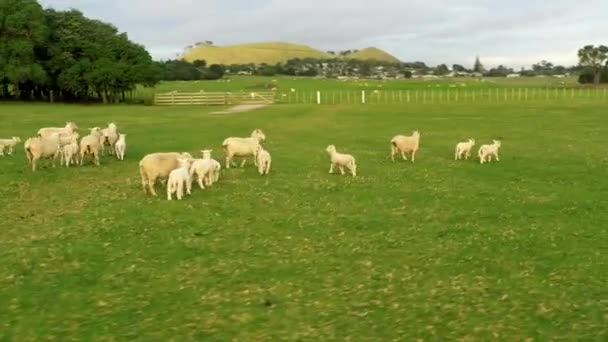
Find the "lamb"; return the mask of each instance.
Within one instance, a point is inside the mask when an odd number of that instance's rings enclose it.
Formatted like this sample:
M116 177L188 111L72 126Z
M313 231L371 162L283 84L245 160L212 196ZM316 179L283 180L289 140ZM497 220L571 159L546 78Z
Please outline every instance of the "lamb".
M119 134L119 138L118 139L114 145L115 152L118 160L124 160L124 157L126 149L126 138L127 134Z
M21 139L18 137L13 137L9 139L0 139L0 156L4 156L4 151L7 147L8 149L8 155L12 155L13 149L17 144L21 142Z
M65 133L59 133L60 145L63 146L67 145L72 143L74 136L77 140L79 138L79 134L76 132L69 133L63 132Z
M176 192L177 199L181 201L183 195L184 182L186 186L186 191L189 196L191 193L191 180L189 171L190 167L190 158L179 158L177 159L179 167L175 169L170 172L167 184L167 194L168 200L172 200L172 194Z
M420 134L417 130L413 132L411 136L397 135L391 139L391 159L394 163L394 158L396 154L400 153L403 159L403 160L407 160L406 153L411 153L411 159L412 163L415 162L415 155L419 148Z
M501 141L497 140L493 140L493 144L486 144L481 146L478 151L478 155L480 160L481 165L482 164L486 162L491 162L493 156L495 157L496 161L500 161L498 154L498 150L501 146Z
M469 140L465 142L461 142L456 145L455 154L454 160L459 160L463 158L464 157L466 161L470 157L472 148L475 144L475 140L473 139L469 139Z
M345 167L349 170L353 177L357 176L356 175L356 168L357 170L355 158L351 155L347 154L338 153L334 145L328 145L326 150L330 156L331 161L330 166L329 173L332 174L334 167L338 167L342 175L346 174L345 173L344 168Z
M99 157L99 153L101 148L101 144L100 140L102 136L101 130L99 127L90 128L90 134L82 138L80 142L80 165L82 166L84 162L85 155L90 154L96 166L100 166Z
M267 175L269 172L271 166L271 162L272 162L270 153L266 150L265 151L261 145L260 146L259 144L258 149L256 156L258 171L260 175Z
M267 139L261 129L255 129L249 138L231 137L225 139L222 144L226 158L226 168L230 168L231 161L235 156L240 157L245 157L253 156L255 165L257 166L256 155L258 146ZM245 167L246 159L242 161L241 167Z
M117 127L114 122L109 123L107 128L102 129L102 134L101 153L103 157L105 153L105 145L110 146L110 155L114 155L114 144L119 140L119 135L117 131Z
M58 134L53 134L47 137L37 136L27 139L24 144L24 148L29 163L32 167L32 171L36 172L36 164L39 159L45 159L52 158L52 166L55 167L55 161L61 150Z
M52 127L48 127L39 129L38 134L38 135L43 137L47 137L53 134L54 133L62 134L63 133L70 135L74 132L78 130L78 129L77 125L73 122L66 122L66 126L62 128Z
M154 187L155 183L158 178L164 178L171 174L169 173L180 166L178 160L180 158L192 159L192 157L189 153L167 152L162 152L160 153L155 153L149 154L143 157L139 164L139 167L144 193L150 192L153 196L157 196Z
M211 158L211 150L202 150L203 158L194 160L190 168L189 173L192 182L194 178L194 174L196 174L199 186L201 189L205 189L205 186L210 186L219 180L219 172L221 168L221 164L215 160Z
M62 147L61 156L61 165L65 165L68 168L70 164L76 164L78 161L78 156L79 148L77 138L78 138L77 134L72 136L72 141L68 144Z

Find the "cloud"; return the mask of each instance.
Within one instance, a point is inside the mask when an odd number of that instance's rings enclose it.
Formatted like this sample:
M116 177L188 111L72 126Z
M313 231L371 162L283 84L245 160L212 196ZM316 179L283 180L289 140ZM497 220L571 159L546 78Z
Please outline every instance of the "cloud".
M602 13L608 12L608 2L601 0L586 0L583 6L568 0L554 0L550 2L538 0L513 0L507 3L488 0L451 1L447 0L375 0L309 0L305 1L283 0L108 0L42 0L43 5L58 8L77 7L88 16L113 23L121 30L127 32L132 39L145 45L156 58L169 58L182 51L183 47L202 40L211 40L220 45L266 41L287 41L306 44L320 49L333 50L360 48L373 45L388 51L407 61L420 60L429 64L452 63L471 65L476 55L480 55L485 65L507 64L513 67L530 64L544 58L561 64L576 64L576 49L588 43L601 43L608 31L608 21L602 20Z

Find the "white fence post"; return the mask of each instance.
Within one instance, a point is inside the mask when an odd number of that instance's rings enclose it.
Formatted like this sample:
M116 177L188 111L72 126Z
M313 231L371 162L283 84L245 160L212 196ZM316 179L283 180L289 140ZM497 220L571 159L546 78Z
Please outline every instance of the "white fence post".
M317 104L321 104L321 95L320 91L317 91Z
M365 104L366 102L365 94L365 90L362 90L362 96L361 94L362 98L361 96L362 100L362 104Z

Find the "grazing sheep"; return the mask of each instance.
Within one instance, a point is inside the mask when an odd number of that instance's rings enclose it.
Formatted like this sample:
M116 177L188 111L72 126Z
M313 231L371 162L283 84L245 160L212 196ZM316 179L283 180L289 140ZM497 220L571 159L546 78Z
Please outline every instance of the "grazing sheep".
M160 153L155 153L149 154L143 157L139 164L139 167L144 193L150 192L153 196L157 196L154 187L155 183L158 178L166 178L170 173L172 171L180 166L178 160L180 158L192 159L192 157L189 153L167 152L162 152Z
M219 180L219 173L221 168L221 164L215 160L211 158L211 150L202 150L203 158L194 160L190 167L189 173L192 182L194 179L194 174L196 174L198 183L201 189L205 189L205 186L210 186Z
M491 162L493 156L495 157L496 161L500 161L498 154L498 150L501 146L501 141L497 140L493 140L493 144L486 144L481 146L478 151L478 155L480 160L481 165L482 164L486 162Z
M411 153L411 161L415 163L415 155L419 148L420 134L416 129L411 136L397 135L391 139L391 159L394 163L394 156L399 153L402 155L403 160L407 160L406 153Z
M70 135L76 131L78 130L78 129L77 125L73 122L66 122L66 126L62 128L52 127L48 127L39 129L38 134L38 135L43 137L47 137L55 133L61 134L64 133Z
M124 160L124 157L126 149L126 138L127 134L119 134L119 138L118 139L114 145L115 152L118 160Z
M475 144L475 140L473 139L469 139L468 141L464 142L460 142L456 145L455 154L455 160L458 160L463 158L463 156L466 161L470 157L472 148Z
M334 167L338 167L342 175L346 174L345 173L344 168L345 167L349 170L353 177L357 176L356 175L356 168L357 170L355 158L351 155L347 154L338 153L334 145L328 145L326 150L330 156L330 161L331 159L329 173L332 174Z
M53 134L46 137L39 136L28 138L24 144L24 148L28 162L32 167L32 171L36 172L36 164L39 159L47 159L52 158L52 166L55 167L55 159L60 155L61 151L58 134Z
M72 136L72 140L69 144L63 145L61 153L61 161L60 165L64 165L68 168L70 164L78 164L78 156L79 148L77 139L78 139L77 133Z
M90 134L82 138L80 142L80 165L82 166L84 162L85 155L90 154L95 165L98 166L100 165L99 160L99 155L101 147L101 139L102 135L100 127L90 128Z
M168 178L167 187L167 194L168 200L172 200L172 194L176 192L177 199L181 200L183 196L183 189L185 183L187 195L191 195L191 181L189 172L190 164L190 158L179 158L177 159L179 167L171 171Z
M272 162L270 153L266 150L265 151L261 145L259 145L258 150L256 155L258 171L260 175L267 175L269 172L271 166L271 162Z
M114 155L114 144L118 141L119 137L117 127L114 122L109 123L107 128L104 128L100 131L102 132L101 155L104 156L105 154L105 146L110 146L110 155Z
M18 137L13 137L9 139L0 139L0 156L4 155L4 151L7 147L8 149L8 155L12 155L13 149L17 144L21 142L21 139Z
M255 165L257 166L256 155L257 149L260 144L265 141L266 138L263 132L259 129L255 129L252 133L250 137L246 138L234 137L230 137L225 139L222 144L226 158L226 168L230 168L230 165L234 157L245 157L253 156ZM241 167L245 167L246 159L242 161Z

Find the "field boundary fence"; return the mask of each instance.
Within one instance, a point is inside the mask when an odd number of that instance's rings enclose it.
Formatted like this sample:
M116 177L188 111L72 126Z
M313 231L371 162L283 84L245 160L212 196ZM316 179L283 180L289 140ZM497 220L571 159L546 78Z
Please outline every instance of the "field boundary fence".
M183 93L175 92L160 94L155 94L154 103L158 105L225 105L248 104L310 104L327 105L350 104L425 104L508 103L532 101L562 101L586 99L593 100L608 100L608 88L525 88L445 89L376 90L333 90L313 91L309 90L297 91L238 92L213 92Z

